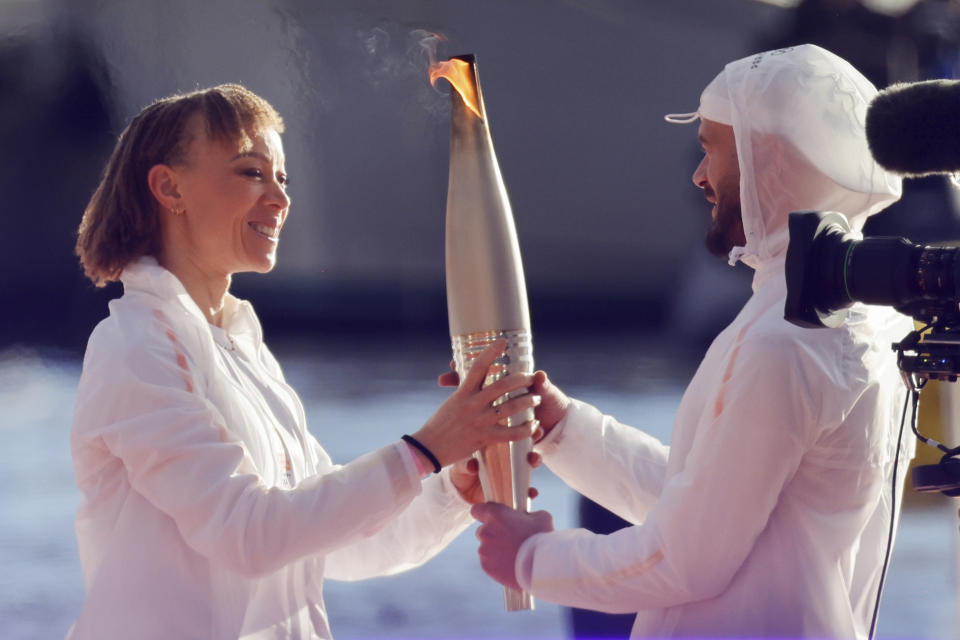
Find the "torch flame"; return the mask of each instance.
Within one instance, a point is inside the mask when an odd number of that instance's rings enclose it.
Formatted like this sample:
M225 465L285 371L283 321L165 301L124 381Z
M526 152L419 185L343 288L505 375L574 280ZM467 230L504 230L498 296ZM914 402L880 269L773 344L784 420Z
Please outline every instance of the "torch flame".
M431 84L435 86L438 79L443 78L447 80L460 95L464 103L478 118L482 119L476 87L470 71L470 64L463 60L454 58L449 60L432 64L429 69L429 76Z

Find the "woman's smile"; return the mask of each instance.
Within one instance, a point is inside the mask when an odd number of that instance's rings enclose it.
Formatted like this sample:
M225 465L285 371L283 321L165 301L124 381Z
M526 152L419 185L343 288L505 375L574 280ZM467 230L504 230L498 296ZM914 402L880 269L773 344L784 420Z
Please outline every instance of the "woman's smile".
M274 243L278 242L281 227L279 223L275 224L264 223L264 222L251 221L247 224L257 235L266 239Z

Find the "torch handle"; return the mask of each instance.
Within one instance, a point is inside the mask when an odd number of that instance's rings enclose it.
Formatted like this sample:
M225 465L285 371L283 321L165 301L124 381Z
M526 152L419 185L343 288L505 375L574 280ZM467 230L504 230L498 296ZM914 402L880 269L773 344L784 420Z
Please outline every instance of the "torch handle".
M520 441L490 445L474 454L478 460L481 485L486 499L504 504L514 509L529 511L530 466L526 456L532 450L532 438L527 438ZM488 370L483 385L488 386L506 375L533 372L532 343L529 330L496 330L456 336L452 339L455 364L458 374L464 379L471 362L485 348L500 337L506 337L508 342L504 354L495 361ZM528 593L505 588L505 604L508 611L529 610L534 608L533 598ZM505 426L516 426L535 419L533 409L528 409L501 420ZM494 406L528 393L530 389L521 389L502 396L493 402Z

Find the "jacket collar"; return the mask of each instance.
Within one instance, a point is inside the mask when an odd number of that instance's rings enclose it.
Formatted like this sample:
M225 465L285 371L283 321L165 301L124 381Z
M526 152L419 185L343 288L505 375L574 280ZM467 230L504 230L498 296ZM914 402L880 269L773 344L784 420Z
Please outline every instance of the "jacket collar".
M222 329L209 323L203 313L177 277L171 272L159 265L155 257L147 255L141 257L127 265L122 272L120 278L126 292L139 292L173 302L179 306L188 314L209 327L215 339L219 342L230 343L230 336L236 337L245 336L253 340L257 345L261 340L260 324L249 302L237 298L227 292L222 317Z
M772 257L755 263L752 284L752 289L755 293L768 283L778 278L783 282L785 278L785 267L786 253L782 252Z

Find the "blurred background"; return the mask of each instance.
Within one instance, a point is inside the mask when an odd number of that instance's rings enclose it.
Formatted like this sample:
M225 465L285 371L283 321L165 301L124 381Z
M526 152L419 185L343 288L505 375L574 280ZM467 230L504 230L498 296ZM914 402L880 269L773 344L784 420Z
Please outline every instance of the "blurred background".
M960 4L954 0L822 0L763 2L752 0L204 0L0 0L0 191L8 237L0 261L0 511L0 638L61 638L82 605L83 588L71 523L77 504L67 439L85 340L120 287L97 290L84 278L72 251L78 222L119 132L140 109L163 95L237 81L267 98L283 115L292 208L272 275L236 278L233 292L254 302L273 349L306 404L311 427L336 461L345 461L418 426L447 395L432 382L450 359L444 291L443 236L449 137L448 87L431 88L421 41L431 32L445 35L441 56L475 52L501 171L511 198L526 272L538 363L567 391L667 440L679 396L709 342L749 295L750 271L710 257L701 244L710 207L689 179L700 157L694 128L667 125L662 114L696 110L700 90L727 62L761 50L813 41L848 59L879 86L960 73ZM568 611L540 603L534 613L503 614L499 591L476 567L474 539L468 533L429 566L405 576L326 588L334 634L340 637L581 637L625 634L623 620L578 619ZM879 638L957 638L956 503L936 497L921 501L909 493L880 619ZM960 240L957 196L940 177L907 182L903 201L871 221L867 231L926 242ZM576 526L593 513L545 470L540 470L538 507L550 509L560 526ZM938 401L928 401L921 419L939 429Z

